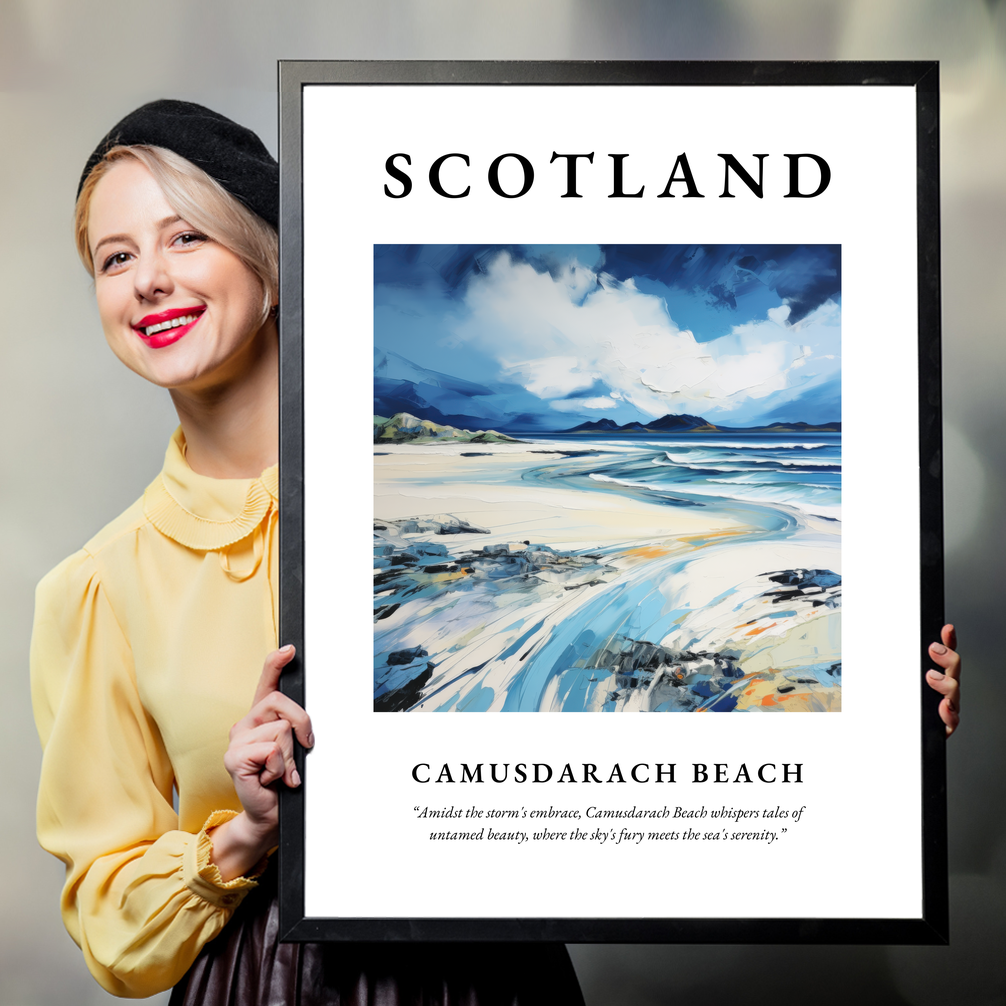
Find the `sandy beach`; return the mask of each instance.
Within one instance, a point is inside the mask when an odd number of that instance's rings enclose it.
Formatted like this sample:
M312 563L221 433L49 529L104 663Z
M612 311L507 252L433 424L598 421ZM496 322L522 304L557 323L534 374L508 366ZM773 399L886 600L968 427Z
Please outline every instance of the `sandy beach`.
M742 525L730 519L689 513L614 494L600 492L589 494L556 487L529 489L519 483L522 471L562 461L564 456L541 445L496 444L478 445L467 444L431 445L392 444L375 449L375 518L399 519L423 514L448 513L488 529L490 533L480 544L528 540L569 549L592 548L602 545L655 543L688 545L681 538L736 532Z
M840 709L840 562L838 521L785 507L746 502L733 508L655 495L649 485L597 474L640 453L638 445L605 445L602 451L574 444L451 444L375 444L375 708L388 710L825 711Z

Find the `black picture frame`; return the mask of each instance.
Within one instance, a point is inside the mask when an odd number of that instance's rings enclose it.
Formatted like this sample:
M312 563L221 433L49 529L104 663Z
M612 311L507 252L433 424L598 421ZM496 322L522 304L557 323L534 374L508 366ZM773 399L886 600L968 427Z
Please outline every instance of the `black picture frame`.
M925 685L928 642L939 638L944 606L943 585L940 334L939 75L936 62L528 62L282 61L279 66L281 197L280 225L281 449L281 559L280 642L298 645L297 657L284 674L281 688L310 711L309 652L304 647L304 549L303 242L302 191L302 97L305 86L382 85L519 87L523 85L683 85L777 87L807 85L879 88L897 86L914 88L916 115L918 302L921 639L916 640L922 713L919 755L922 771L922 814L918 834L922 848L923 900L920 918L646 918L319 918L305 915L305 806L311 798L311 762L300 749L296 756L304 784L299 790L282 790L279 865L281 933L286 941L520 941L701 943L936 944L949 942L944 729L937 712L939 697Z

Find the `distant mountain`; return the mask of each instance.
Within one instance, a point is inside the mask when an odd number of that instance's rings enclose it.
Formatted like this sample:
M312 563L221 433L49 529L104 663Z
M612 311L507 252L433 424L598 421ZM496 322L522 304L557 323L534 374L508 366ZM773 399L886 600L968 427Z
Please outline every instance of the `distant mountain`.
M763 428L768 431L789 432L841 432L841 424L840 422L817 425L809 424L802 422L795 422L793 423L775 423Z
M397 414L389 419L374 415L374 443L422 443L451 441L462 443L520 443L524 442L493 431L459 429L453 426L434 423L403 412Z
M622 429L612 419L605 418L598 421L586 422L568 430L560 432L579 432L602 431L609 431Z
M715 431L719 429L702 417L693 416L688 414L674 415L668 414L661 418L646 425L647 430L704 432L709 431Z
M611 432L630 433L705 432L738 433L777 432L808 433L821 432L836 433L841 432L841 422L813 425L802 422L786 423L775 423L768 426L746 427L717 426L702 417L685 414L676 415L668 414L649 423L630 422L620 426L608 418L584 423L571 429L555 432L568 433Z

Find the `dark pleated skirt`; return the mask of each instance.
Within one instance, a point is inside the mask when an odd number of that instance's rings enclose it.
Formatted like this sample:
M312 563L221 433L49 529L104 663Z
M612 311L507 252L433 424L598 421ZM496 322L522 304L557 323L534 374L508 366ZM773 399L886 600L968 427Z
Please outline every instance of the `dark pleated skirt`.
M206 945L187 974L171 993L170 1006L583 1006L583 998L568 954L563 944L481 943L278 943L278 913L273 870L269 870L260 887L249 894L220 936Z

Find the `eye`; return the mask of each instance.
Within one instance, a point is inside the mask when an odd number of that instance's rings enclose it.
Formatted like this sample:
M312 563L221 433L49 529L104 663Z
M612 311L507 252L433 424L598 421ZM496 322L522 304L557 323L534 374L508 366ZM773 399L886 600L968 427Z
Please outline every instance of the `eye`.
M114 253L106 258L103 262L100 271L103 273L116 272L123 266L128 263L131 257L130 253L123 251Z
M190 248L206 242L208 239L206 235L196 231L185 231L174 238L172 243L175 247Z

